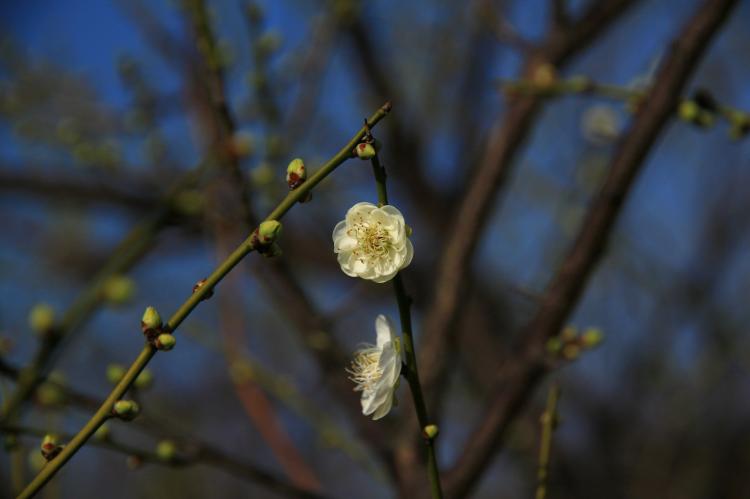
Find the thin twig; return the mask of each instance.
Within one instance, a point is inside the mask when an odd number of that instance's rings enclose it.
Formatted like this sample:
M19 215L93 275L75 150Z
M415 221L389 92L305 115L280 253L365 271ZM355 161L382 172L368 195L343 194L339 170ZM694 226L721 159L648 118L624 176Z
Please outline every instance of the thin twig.
M121 380L93 416L56 457L49 462L24 490L19 499L31 497L42 488L110 416L114 403L121 399L140 373L158 351L150 344L146 344ZM196 307L216 286L244 257L255 249L255 240L251 235L236 248L217 268L206 280L204 285L193 293L171 317L166 326L168 330L174 332ZM313 188L341 164L351 157L353 149L366 133L366 129L362 128L341 150L317 171L299 188L290 192L268 216L265 220L279 220ZM391 108L388 102L368 119L370 126L374 125L387 115Z
M154 451L135 447L111 437L101 439L95 439L90 443L94 446L128 456L136 457L140 462L178 468L200 465L204 465L233 475L241 479L254 484L259 484L277 492L294 497L300 497L322 499L324 496L301 489L280 480L266 471L255 466L240 462L211 447L190 447L183 451L178 444L178 453L173 457L166 459ZM1 425L0 431L9 434L38 438L42 438L51 432L44 429L25 426L11 425ZM72 435L57 432L53 432L64 442L72 438Z
M549 470L549 465L552 446L552 435L558 423L557 407L560 394L560 388L557 383L553 383L550 387L548 393L546 407L540 418L541 433L539 454L538 458L537 481L537 486L535 495L535 499L546 499Z
M427 470L432 499L438 499L443 497L441 488L439 471L436 458L435 445L436 434L428 435L425 429L433 423L429 418L420 382L413 337L410 306L412 302L405 289L400 273L397 273L393 280L395 296L398 304L406 364L406 376L410 389L426 449L427 461ZM387 176L377 154L371 159L376 186L379 206L387 205L388 201L386 181ZM369 126L366 121L365 126Z

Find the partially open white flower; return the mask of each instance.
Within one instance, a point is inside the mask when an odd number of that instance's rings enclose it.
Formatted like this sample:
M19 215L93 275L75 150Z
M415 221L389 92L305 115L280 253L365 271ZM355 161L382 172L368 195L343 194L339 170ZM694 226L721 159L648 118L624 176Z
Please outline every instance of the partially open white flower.
M400 269L404 268L410 264L413 256L413 245L407 237L407 230L402 213L393 206L386 205L379 208L372 203L360 202L349 209L344 220L336 225L333 232L334 250L343 272L352 277L358 277L380 283L386 282L394 277Z
M394 327L390 319L381 314L376 318L375 325L377 337L376 345L367 344L355 352L354 360L347 372L351 375L350 379L357 384L354 390L362 392L361 399L362 411L365 416L372 415L373 420L377 420L383 417L389 412L393 405L402 365L400 339L396 337Z

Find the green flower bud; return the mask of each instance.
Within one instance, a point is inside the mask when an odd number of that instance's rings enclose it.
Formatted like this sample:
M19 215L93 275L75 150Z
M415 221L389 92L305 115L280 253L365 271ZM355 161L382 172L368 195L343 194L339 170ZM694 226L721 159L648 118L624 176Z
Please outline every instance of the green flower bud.
M120 364L116 364L112 363L114 364L109 364L106 368L106 377L109 382L114 385L120 382L126 371L125 367Z
M423 429L423 436L428 439L431 440L435 439L438 436L439 432L439 428L437 425L432 424L425 426Z
M245 131L238 131L233 134L229 141L229 151L235 156L239 158L243 158L251 156L255 149L255 137L252 133Z
M572 343L564 346L562 350L562 356L566 359L571 361L577 359L580 354L581 348L577 345Z
M581 336L581 343L584 348L590 349L600 345L604 338L603 332L597 328L588 328Z
M294 158L288 165L287 169L286 180L290 190L293 190L300 186L307 178L307 174L303 160L299 158Z
M268 31L260 36L257 41L257 50L259 55L263 57L268 56L277 50L278 50L281 45L282 39L281 35L277 32L273 31Z
M131 300L135 292L136 287L134 281L127 276L111 276L104 284L103 289L103 294L106 300L115 305L121 305L126 303Z
M141 325L144 330L155 329L159 329L162 325L162 321L160 316L157 310L154 307L150 306L146 308L146 309L142 317Z
M61 390L60 383L65 382L61 372L57 371L53 371L48 377L46 381L39 386L36 391L36 399L40 405L50 407L61 406L65 403L66 399L65 393Z
M203 193L195 189L187 189L178 193L175 197L173 203L176 210L183 215L188 216L195 216L199 214L203 211L205 204L205 197Z
M531 74L531 78L534 85L540 89L548 89L554 85L557 81L557 71L554 65L547 62L542 62L534 67Z
M114 405L112 410L113 414L123 420L128 421L133 420L138 414L140 410L139 405L135 401L129 400L118 400Z
M566 326L563 330L560 335L561 340L565 342L570 342L575 340L578 334L577 329L573 326Z
M258 240L261 245L268 246L276 240L280 232L282 227L281 223L275 220L268 220L261 223L257 231L258 235Z
M561 350L563 345L561 340L557 336L549 339L546 343L546 348L549 353L557 355Z
M169 440L163 440L158 443L156 449L156 453L159 459L163 461L168 462L172 461L176 457L177 449L175 443Z
M698 118L701 113L701 110L697 103L691 100L687 100L681 102L678 109L678 114L681 119L687 122L694 123Z
M63 447L59 445L57 436L52 434L46 434L42 440L40 447L41 454L44 458L47 461L51 460L59 454Z
M163 333L158 336L154 342L154 346L159 350L168 351L174 348L176 341L175 337L171 334L167 333Z
M365 160L373 158L377 152L375 148L372 144L363 142L357 145L355 149L357 155L360 159Z
M43 438L41 444L42 450L46 447L53 446L57 446L58 444L59 439L58 439L57 435L51 434L46 434Z
M150 387L153 383L154 378L152 372L148 369L144 369L137 377L134 382L134 387L140 389L146 389Z
M31 330L40 335L45 335L54 329L55 321L55 313L53 308L49 305L45 303L40 303L33 306L29 314L28 320Z
M109 439L111 432L110 426L106 422L97 429L93 436L96 440L101 441L105 441Z
M731 126L729 132L731 138L737 140L742 138L750 132L750 115L739 111L735 111L730 113L729 120Z
M250 178L253 184L258 187L263 187L268 185L272 183L274 179L274 172L272 166L266 162L264 162L259 165L250 171Z

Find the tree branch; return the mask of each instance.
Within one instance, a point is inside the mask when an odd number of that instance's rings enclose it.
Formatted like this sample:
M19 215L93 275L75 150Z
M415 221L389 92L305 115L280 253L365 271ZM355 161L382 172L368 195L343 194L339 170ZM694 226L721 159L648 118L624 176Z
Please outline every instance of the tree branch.
M548 338L558 333L568 315L573 309L596 265L602 257L614 224L644 159L675 110L681 91L709 42L736 3L736 0L707 0L701 7L673 43L671 51L657 77L656 82L640 109L633 127L621 143L599 194L593 203L575 243L543 296L538 312L525 331L522 351L503 370L503 386L496 389L496 395L487 408L482 422L472 434L459 460L446 479L450 497L464 497L489 463L509 423L520 409L546 371L544 364L544 346Z

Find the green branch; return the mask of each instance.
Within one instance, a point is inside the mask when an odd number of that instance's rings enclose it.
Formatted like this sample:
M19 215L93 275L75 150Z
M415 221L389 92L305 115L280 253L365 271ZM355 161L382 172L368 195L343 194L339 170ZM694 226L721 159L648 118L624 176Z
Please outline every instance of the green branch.
M252 483L259 483L277 492L294 497L301 497L323 499L320 495L303 490L293 485L285 483L269 473L257 467L243 463L216 450L209 447L190 448L190 452L186 453L176 450L174 456L165 456L154 450L147 450L129 445L121 441L109 437L102 439L94 439L91 445L127 456L135 457L142 463L149 463L169 467L179 468L198 465L202 464L215 469L220 470ZM32 427L10 425L6 426L0 425L0 431L11 434L37 438L42 438L50 433L46 430ZM58 438L65 440L73 437L55 432Z
M554 80L547 82L537 82L533 80L499 80L498 83L504 92L508 94L529 95L545 97L552 97L568 95L594 95L620 101L626 102L630 110L636 110L647 96L649 87L626 86L598 83L584 76L573 76L567 79ZM691 98L680 98L677 109L678 116L685 121L704 127L710 127L714 122L716 116L723 118L730 126L730 135L735 139L739 139L750 133L750 114L746 111L720 103L711 93L704 89L698 89Z
M36 494L85 443L93 434L110 416L114 403L122 398L138 375L158 351L150 344L146 344L126 373L97 411L81 430L65 446L58 456L51 460L32 481L20 495L19 499L29 498ZM236 248L206 280L205 284L190 296L171 317L166 326L173 333L192 311L245 256L256 248L252 234ZM364 126L340 151L317 171L300 187L290 192L266 218L266 220L278 220L313 188L341 164L352 156L354 148L369 130ZM390 103L386 103L368 119L369 126L375 126L391 109Z
M537 479L537 486L535 495L535 499L545 499L547 488L552 441L552 435L557 425L558 420L557 409L560 393L560 387L555 383L549 388L546 407L540 419L541 431L541 438L538 462Z
M435 440L437 436L437 427L429 419L417 368L417 359L414 346L410 306L412 302L405 289L400 273L393 278L395 296L398 304L404 350L406 360L405 375L409 385L426 447L427 459L427 469L432 499L442 498L442 493L435 449ZM380 162L377 153L371 160L377 190L379 206L388 205L388 200L386 182L387 177L385 169Z

